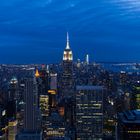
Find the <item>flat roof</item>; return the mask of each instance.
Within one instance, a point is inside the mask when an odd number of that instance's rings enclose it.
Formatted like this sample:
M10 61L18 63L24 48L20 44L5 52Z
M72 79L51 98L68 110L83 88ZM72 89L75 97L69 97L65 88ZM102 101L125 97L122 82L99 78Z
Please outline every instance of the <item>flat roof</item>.
M130 110L132 111L127 111L120 113L119 114L120 117L122 122L127 123L136 123L140 124L140 110Z
M80 85L76 86L76 90L104 90L105 89L104 86L89 86L85 85L81 86L82 85L78 86Z

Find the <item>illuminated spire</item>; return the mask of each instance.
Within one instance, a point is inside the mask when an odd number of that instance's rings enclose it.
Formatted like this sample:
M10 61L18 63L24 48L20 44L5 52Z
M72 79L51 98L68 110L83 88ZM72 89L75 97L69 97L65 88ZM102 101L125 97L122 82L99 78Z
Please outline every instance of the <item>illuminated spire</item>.
M69 35L67 31L67 40L66 49L70 49L69 39Z
M38 69L36 69L35 76L37 79L40 75Z
M67 31L67 42L66 47L63 54L63 60L66 61L67 60L72 61L73 60L73 56L72 51L70 48L69 39L69 35Z

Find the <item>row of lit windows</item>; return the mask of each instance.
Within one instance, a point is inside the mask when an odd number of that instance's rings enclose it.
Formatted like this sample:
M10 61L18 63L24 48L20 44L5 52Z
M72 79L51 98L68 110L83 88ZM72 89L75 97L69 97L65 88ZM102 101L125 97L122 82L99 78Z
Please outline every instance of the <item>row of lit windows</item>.
M91 103L93 104L77 104L77 106L101 106L103 104L95 104Z
M129 133L140 133L140 131L126 131Z
M99 116L83 116L80 118L102 118Z

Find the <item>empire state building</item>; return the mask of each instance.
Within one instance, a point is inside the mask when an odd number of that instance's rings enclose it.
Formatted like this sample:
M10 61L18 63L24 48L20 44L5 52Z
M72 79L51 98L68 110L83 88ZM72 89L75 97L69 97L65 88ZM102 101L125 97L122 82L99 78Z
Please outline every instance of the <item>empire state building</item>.
M63 62L72 62L73 61L73 57L72 50L70 48L69 38L69 34L67 32L67 40L66 47L64 51L63 58Z
M62 82L62 90L63 88L62 95L63 97L68 98L73 96L72 90L73 88L73 54L71 48L70 50L69 35L67 32L67 40L66 47L63 54L63 67Z

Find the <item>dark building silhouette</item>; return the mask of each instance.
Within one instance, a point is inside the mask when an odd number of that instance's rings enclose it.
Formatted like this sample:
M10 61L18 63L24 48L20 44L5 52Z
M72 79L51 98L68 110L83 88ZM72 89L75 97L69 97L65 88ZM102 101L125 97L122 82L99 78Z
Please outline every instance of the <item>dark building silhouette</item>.
M77 90L76 97L76 134L77 140L87 140L102 139L103 137L103 98L104 88L101 86L76 86L76 92Z
M140 138L140 111L138 110L134 110L132 111L126 111L118 114L118 137L117 135L118 139L119 140L137 140L135 139L139 140Z
M8 97L7 110L7 117L10 119L16 119L17 105L18 90L18 82L16 78L14 77L10 80L9 87Z
M40 129L40 115L41 115L39 110L38 99L38 93L37 84L34 71L32 70L28 70L25 72L27 72L26 76L24 80L25 84L24 99L24 130L19 133L16 138L16 140L40 140L42 139L42 135Z

